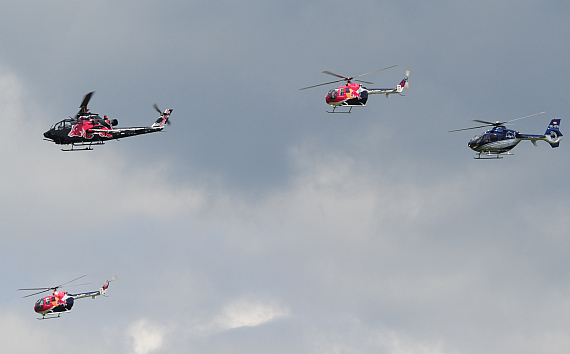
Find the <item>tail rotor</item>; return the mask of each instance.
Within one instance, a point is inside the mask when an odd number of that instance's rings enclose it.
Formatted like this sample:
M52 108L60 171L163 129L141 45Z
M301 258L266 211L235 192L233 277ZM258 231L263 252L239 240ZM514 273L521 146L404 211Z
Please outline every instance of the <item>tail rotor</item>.
M101 290L100 288L100 293L104 295L106 291L109 286L110 282L117 280L118 280L118 278L115 274L115 276L109 280L105 281L103 284Z
M153 105L153 106L156 111L161 115L161 118L158 119L155 124L157 123L164 118L164 117L167 113L168 115L164 123L165 124L170 126L171 124L170 119L169 121L169 116L172 110L169 110L168 114L167 112L166 111L164 112L160 110L160 109L155 102Z

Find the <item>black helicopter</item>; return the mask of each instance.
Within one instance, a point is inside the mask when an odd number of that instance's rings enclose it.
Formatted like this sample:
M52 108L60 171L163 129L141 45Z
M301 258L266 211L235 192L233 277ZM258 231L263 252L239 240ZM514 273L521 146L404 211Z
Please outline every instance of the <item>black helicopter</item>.
M71 151L92 150L92 145L102 145L105 141L138 135L162 131L167 124L170 125L169 119L172 109L168 109L162 112L155 103L153 107L158 111L161 116L149 127L137 127L115 128L118 123L118 119L110 119L105 116L102 119L98 114L90 112L87 107L90 100L95 91L85 95L80 107L79 111L74 118L65 119L53 125L48 131L44 133L45 140L58 144L67 145L71 145L70 149L62 149L62 151ZM75 150L74 146L83 146Z
M494 158L499 159L501 154L512 155L510 151L523 140L530 140L537 147L536 140L543 140L550 144L552 148L557 148L564 135L559 131L560 119L552 119L543 135L537 135L523 134L518 131L505 128L505 124L514 121L545 113L545 111L531 115L503 122L489 122L481 120L474 120L475 122L484 123L485 125L475 127L453 130L448 132L453 132L480 128L490 126L494 127L482 134L477 135L470 140L468 144L470 148L478 153L475 159L485 159Z

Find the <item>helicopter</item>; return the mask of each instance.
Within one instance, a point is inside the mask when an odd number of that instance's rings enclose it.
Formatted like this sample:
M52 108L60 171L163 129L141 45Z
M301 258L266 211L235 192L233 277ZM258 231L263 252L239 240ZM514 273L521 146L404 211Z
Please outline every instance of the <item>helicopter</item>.
M352 77L347 77L333 73L328 71L321 72L341 79L325 83L302 88L299 90L303 90L343 81L346 81L346 84L335 89L331 89L325 98L326 103L333 107L333 111L327 111L327 113L351 113L352 107L365 107L369 94L385 94L387 98L393 93L401 94L404 88L409 89L408 81L410 70L406 68L405 77L395 88L367 88L358 83L353 83L352 80L368 84L374 84L370 82L355 79L355 78L392 68L398 65L388 67L363 74ZM339 107L349 107L349 111L334 111Z
M53 125L49 130L44 133L44 139L53 143L63 145L71 145L71 149L62 149L62 151L73 151L92 150L92 145L103 145L105 141L138 135L162 131L166 124L170 125L169 119L172 109L168 109L162 112L155 103L153 106L161 116L149 127L137 127L115 128L118 123L118 119L109 119L106 115L102 118L97 114L90 111L87 106L94 92L94 90L85 95L80 107L79 111L74 118L65 119ZM75 148L75 146L81 146L84 148Z
M37 300L34 307L34 311L42 315L42 318L38 318L39 320L57 318L63 313L69 312L74 305L74 301L78 299L90 297L94 300L96 296L104 295L109 286L109 283L118 279L116 275L110 280L105 281L99 290L74 294L56 290L62 287L86 276L84 275L75 279L54 287L37 288L17 289L18 290L28 291L39 290L41 291L22 297L25 298L53 290L53 294ZM85 285L87 284L80 284L71 286L76 286Z
M539 135L523 134L518 131L512 130L505 127L507 123L545 113L541 112L535 114L503 122L491 122L480 120L473 120L473 121L486 124L481 126L454 130L448 132L454 132L492 126L492 128L484 133L475 136L469 141L468 146L477 153L474 159L502 159L502 155L514 155L509 152L523 140L530 140L537 147L536 140L543 140L550 144L552 148L558 147L563 135L559 129L561 119L552 119L543 135Z

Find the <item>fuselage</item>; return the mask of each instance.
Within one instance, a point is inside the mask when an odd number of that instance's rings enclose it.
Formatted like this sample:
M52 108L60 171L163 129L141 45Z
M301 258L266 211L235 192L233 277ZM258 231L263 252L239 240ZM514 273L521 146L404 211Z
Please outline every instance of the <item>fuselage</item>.
M72 307L74 303L74 298L69 296L68 296L66 292L61 292L55 291L52 295L42 298L37 301L34 306L34 312L44 315L50 313L55 313L69 311Z
M53 125L49 130L44 133L44 137L49 140L51 140L57 144L68 144L84 142L109 140L114 138L112 131L113 127L111 120L102 118L95 114L88 114L90 115L80 116L75 119L65 119ZM94 133L93 129L101 130Z
M522 140L519 132L507 129L503 126L499 126L482 134L475 136L469 141L468 146L473 150L477 152L486 152L496 154L504 153L509 151L515 147Z
M326 103L332 106L365 106L368 98L368 94L367 90L362 87L362 85L353 83L349 83L345 86L339 87L335 89L330 90L325 98Z

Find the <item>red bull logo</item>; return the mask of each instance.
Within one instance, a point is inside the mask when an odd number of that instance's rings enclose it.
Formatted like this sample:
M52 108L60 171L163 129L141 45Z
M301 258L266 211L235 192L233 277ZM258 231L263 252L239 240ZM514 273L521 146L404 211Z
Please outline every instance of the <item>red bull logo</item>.
M92 139L95 133L101 137L106 137L111 138L113 134L106 132L92 132L91 130L93 127L93 123L89 121L79 121L78 123L72 126L71 130L68 135L70 137L79 137L87 139ZM106 130L108 128L102 127L103 130Z
M346 97L350 99L353 98L359 98L360 96L360 95L357 91L353 90L350 90L348 87L346 90Z
M91 128L92 128L92 124L89 122L84 121L80 121L80 122L72 126L70 133L67 135L70 137L80 137L88 139L90 139L94 136L86 131Z

